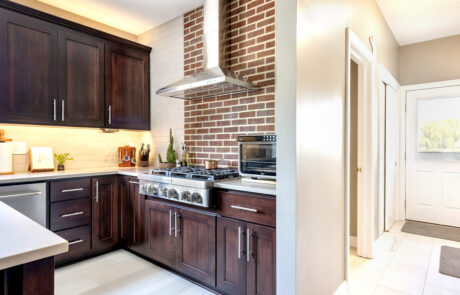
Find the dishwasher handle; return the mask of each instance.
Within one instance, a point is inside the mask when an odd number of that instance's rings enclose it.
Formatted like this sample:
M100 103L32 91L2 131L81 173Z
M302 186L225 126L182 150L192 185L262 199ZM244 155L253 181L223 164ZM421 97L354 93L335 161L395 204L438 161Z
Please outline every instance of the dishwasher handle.
M13 198L25 197L28 196L41 195L42 193L41 191L37 191L37 192L17 193L14 194L0 195L0 199Z

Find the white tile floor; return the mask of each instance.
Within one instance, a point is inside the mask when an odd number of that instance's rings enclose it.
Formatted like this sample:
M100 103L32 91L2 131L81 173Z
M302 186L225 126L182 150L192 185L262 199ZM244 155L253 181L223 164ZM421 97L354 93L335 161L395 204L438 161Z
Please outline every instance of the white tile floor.
M119 250L56 270L55 279L55 294L60 295L95 294L99 295L108 294L131 294L142 295L146 294L191 295L208 295L214 294L198 286L131 253L123 250Z
M371 260L355 256L354 248L350 252L350 268L349 295L460 295L460 279L444 275L439 273L440 246L447 245L460 248L460 243L451 241L415 235L402 232L400 230L404 222L397 222L388 233L384 233L379 243L376 257Z

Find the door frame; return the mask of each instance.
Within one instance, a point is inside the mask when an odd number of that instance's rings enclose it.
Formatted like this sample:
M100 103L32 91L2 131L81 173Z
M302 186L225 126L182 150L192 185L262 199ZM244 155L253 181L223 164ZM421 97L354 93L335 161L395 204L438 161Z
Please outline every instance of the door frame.
M388 85L397 91L397 95L398 103L400 103L400 84L388 70L381 64L379 66L379 139L379 165L378 188L378 201L379 205L378 216L378 230L380 235L385 229L385 205L385 175L386 151L385 147L386 139L386 91L385 86ZM395 220L398 220L398 204L399 186L396 186L395 203ZM399 178L400 167L398 167L396 177ZM399 116L401 122L401 111L399 111ZM400 160L400 150L398 150L398 156ZM399 160L398 165L401 166ZM401 135L399 140L401 141ZM399 133L401 134L401 129Z
M351 59L358 64L358 78L360 82L358 85L358 102L359 106L358 115L358 120L366 124L358 124L358 165L362 168L362 172L358 176L358 203L357 218L358 228L357 241L358 255L365 257L372 258L374 254L374 208L376 177L372 177L377 173L377 141L378 137L375 131L378 124L378 109L377 98L375 94L375 80L376 54L371 52L368 48L353 32L350 28L346 28L346 89L344 112L345 110L344 139L344 145L345 163L344 167L345 207L345 277L348 281L349 271L349 258L350 232L349 228L350 220L350 107L350 75Z
M410 91L424 90L434 88L460 86L460 79L453 80L449 80L436 82L424 83L409 85L400 87L400 115L400 158L399 177L400 181L399 186L399 191L397 201L396 216L398 220L406 220L406 127L407 123L406 122L407 118L406 114L407 108L407 93Z

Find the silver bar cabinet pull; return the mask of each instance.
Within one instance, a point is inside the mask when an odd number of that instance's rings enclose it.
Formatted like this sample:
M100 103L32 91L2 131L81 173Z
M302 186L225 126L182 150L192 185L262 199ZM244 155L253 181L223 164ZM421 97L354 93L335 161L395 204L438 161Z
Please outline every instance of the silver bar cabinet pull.
M241 259L241 237L242 231L241 227L238 227L238 259Z
M83 215L84 213L84 211L80 211L78 212L66 214L61 215L62 218L70 217L74 216Z
M76 188L72 189L65 189L61 190L61 193L66 193L70 192L83 191L83 188Z
M65 117L65 102L66 101L62 100L62 112L61 117L62 115L62 120L64 123Z
M83 242L83 240L81 239L77 239L79 240L75 240L70 242L68 242L69 247L71 245L79 244Z
M98 203L99 195L99 185L97 180L96 182L96 203Z
M57 112L56 99L54 99L53 102L53 120L56 121L57 121Z
M259 211L257 209L244 207L235 205L231 205L231 208L239 210L251 212L256 213Z
M246 233L247 243L247 251L246 249L247 262L251 261L250 260L250 253L251 255L250 250L250 231L251 230L247 229L247 235Z
M171 237L172 233L172 212L173 211L169 210L169 234Z
M129 181L129 183L134 184L139 184L139 182L131 181Z
M174 213L175 218L174 223L175 221L174 229L175 233L175 237L177 237L177 233L180 232L180 227L179 229L177 224L178 220L178 215L176 210ZM180 223L180 220L179 221Z
M112 107L113 106L109 105L108 110L109 115L108 120L108 124L111 125L112 119Z

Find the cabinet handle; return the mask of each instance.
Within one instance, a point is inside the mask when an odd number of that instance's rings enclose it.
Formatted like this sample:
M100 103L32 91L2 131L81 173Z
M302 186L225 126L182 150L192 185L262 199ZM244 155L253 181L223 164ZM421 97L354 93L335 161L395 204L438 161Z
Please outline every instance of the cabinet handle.
M99 184L97 180L96 183L96 193L95 191L96 195L95 197L96 199L96 203L98 203L99 197Z
M53 120L56 121L57 121L57 112L56 99L54 99L53 102Z
M84 211L81 211L77 212L66 214L61 215L61 218L71 217L74 216L83 215L84 213Z
M247 229L246 240L247 238L247 246L246 244L247 248L246 250L247 262L251 261L250 260L250 253L251 255L250 246L250 231L251 230Z
M131 181L129 181L129 183L134 184L139 184L139 182Z
M172 212L173 211L169 210L169 234L171 237L172 233Z
M175 217L175 221L174 219L175 224L174 226L175 236L177 239L177 233L180 232L180 227L178 227L178 217L180 218L180 214L179 217L177 211L174 212ZM180 219L179 220L180 223Z
M65 102L66 101L62 100L62 115L61 113L62 117L62 121L64 122L65 118Z
M76 240L69 242L68 243L69 246L82 243L84 240L83 239L80 239Z
M251 212L256 213L259 211L257 209L244 207L239 206L235 205L231 205L231 208L239 210Z
M238 259L241 259L241 237L242 231L241 227L238 227Z
M75 188L73 189L65 189L61 190L61 193L66 193L71 192L82 191L85 189L81 188Z
M112 107L113 106L109 105L108 110L109 115L108 120L108 124L111 125L112 121Z

